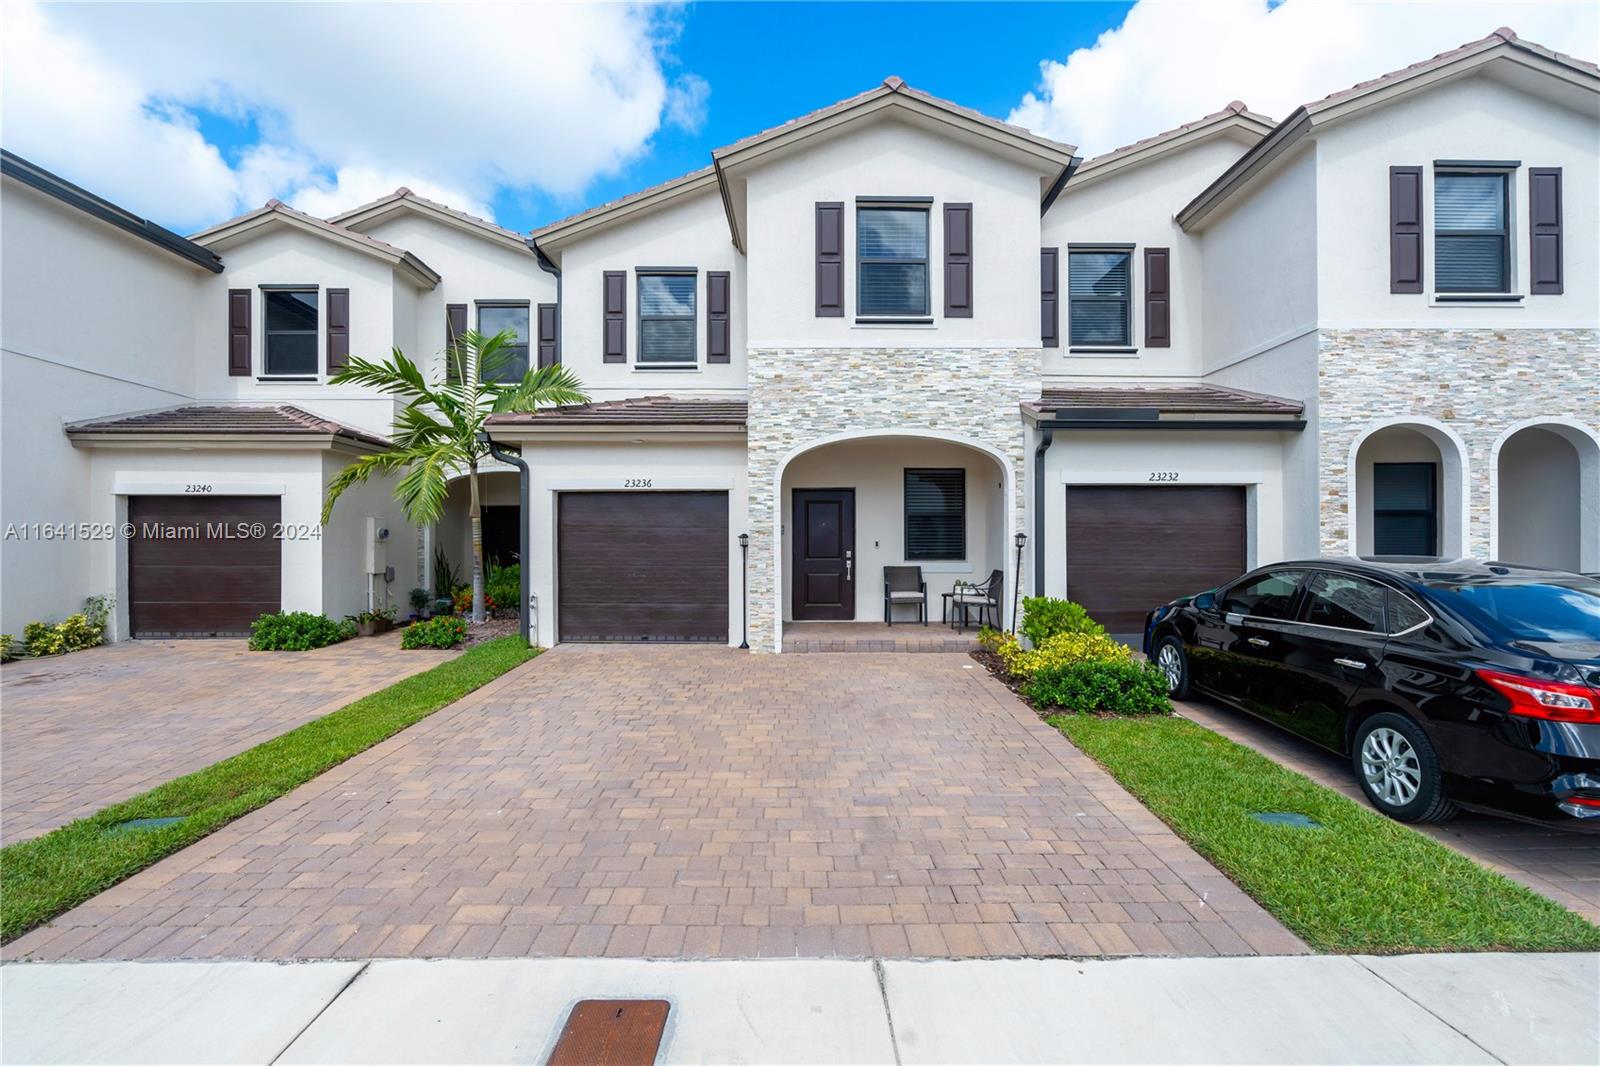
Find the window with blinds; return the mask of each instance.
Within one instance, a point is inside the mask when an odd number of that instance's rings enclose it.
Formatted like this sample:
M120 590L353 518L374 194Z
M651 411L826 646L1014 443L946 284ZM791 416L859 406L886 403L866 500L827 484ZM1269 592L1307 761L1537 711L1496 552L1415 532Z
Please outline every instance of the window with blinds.
M693 364L696 360L696 320L695 305L697 276L692 273L639 273L638 278L638 305L639 331L637 363L654 365Z
M965 469L907 469L904 473L905 525L905 559L910 560L965 560Z
M931 315L928 261L929 233L929 210L925 207L907 206L857 208L858 281L857 314L861 317L891 318L926 317Z
M505 332L513 335L511 341L500 349L500 356L494 366L481 366L479 372L481 380L503 383L520 382L529 368L530 308L526 303L506 303L502 304L481 302L477 305L478 315L478 332L487 338Z
M265 309L264 373L268 376L315 376L318 371L318 314L319 294L317 289L268 288L263 292Z
M1509 290L1508 173L1436 173L1434 182L1435 291L1443 293L1503 293Z
M1109 249L1069 249L1069 340L1072 345L1095 346L1129 346L1130 335L1131 250Z
M1379 556L1433 556L1437 554L1437 515L1436 496L1437 464L1425 463L1373 463L1373 553Z

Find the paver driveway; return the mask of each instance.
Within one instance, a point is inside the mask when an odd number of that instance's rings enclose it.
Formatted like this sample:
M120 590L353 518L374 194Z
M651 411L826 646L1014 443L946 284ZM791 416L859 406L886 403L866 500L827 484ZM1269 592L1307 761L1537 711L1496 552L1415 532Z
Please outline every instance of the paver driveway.
M0 839L7 843L32 837L267 740L358 697L451 657L455 653L426 650L400 651L398 632L301 653L249 652L244 640L131 641L56 657L6 664L0 675Z
M546 954L648 956L897 956L1299 952L1304 946L964 654L751 655L724 648L562 646L10 946L7 955L39 958L472 956Z

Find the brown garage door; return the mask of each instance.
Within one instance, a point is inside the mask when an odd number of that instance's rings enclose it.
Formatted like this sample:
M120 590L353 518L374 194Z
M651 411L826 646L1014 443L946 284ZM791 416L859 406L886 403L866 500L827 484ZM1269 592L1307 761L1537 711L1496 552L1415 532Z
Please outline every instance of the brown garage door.
M1245 570L1244 488L1235 486L1068 486L1066 492L1066 538L1068 594L1114 634L1141 633L1145 612L1178 596L1196 593L1236 577Z
M273 526L280 521L280 499L275 496L130 496L129 521L134 528L129 544L129 608L133 637L178 638L248 635L251 623L262 614L281 609L281 541L275 538Z
M658 493L561 493L558 506L558 636L561 641L726 641L728 637L728 495L724 492L662 492Z

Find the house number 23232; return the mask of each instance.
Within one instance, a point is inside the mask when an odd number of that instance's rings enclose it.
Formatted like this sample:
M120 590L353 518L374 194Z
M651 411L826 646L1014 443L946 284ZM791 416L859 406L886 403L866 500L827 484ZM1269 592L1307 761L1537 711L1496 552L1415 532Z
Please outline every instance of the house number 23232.
M652 488L652 479L646 478L631 478L625 479L624 488Z
M1179 480L1179 474L1175 471L1154 471L1149 474L1148 480L1151 482L1175 482Z

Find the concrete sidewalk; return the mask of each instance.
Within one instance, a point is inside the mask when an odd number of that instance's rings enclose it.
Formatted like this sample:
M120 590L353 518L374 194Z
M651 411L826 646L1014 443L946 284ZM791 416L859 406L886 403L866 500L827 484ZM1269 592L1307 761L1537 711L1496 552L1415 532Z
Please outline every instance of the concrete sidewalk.
M1582 1063L1600 1062L1600 955L1484 955L1207 959L891 961L857 960L652 961L612 959L408 960L282 964L255 962L13 964L0 968L3 1027L0 1056L7 1063L152 1062L543 1062L574 1002L584 998L666 998L671 1006L660 1062L951 1063L975 1062Z

